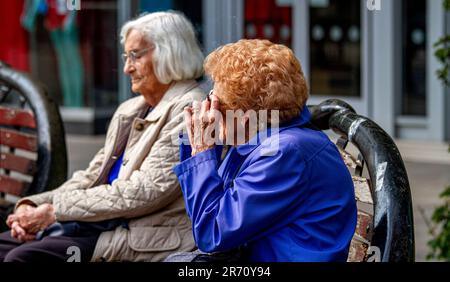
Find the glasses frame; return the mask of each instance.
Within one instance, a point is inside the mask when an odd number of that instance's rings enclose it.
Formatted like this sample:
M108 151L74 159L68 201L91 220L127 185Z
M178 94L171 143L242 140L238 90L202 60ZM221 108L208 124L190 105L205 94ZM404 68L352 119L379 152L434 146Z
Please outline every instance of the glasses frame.
M207 98L208 101L211 101L211 95L215 92L212 90L210 90L206 98Z
M126 64L129 58L133 65L137 63L135 62L140 58L147 52L152 49L152 47L148 47L137 51L134 51L134 50L127 53L122 53L121 57L124 64Z

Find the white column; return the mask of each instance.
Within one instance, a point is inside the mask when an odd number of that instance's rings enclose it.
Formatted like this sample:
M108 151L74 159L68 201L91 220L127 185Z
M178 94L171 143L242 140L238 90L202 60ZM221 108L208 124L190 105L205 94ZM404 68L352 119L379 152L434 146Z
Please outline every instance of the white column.
M132 96L130 89L130 82L128 76L124 75L123 70L124 65L121 57L122 51L123 53L123 48L120 42L120 37L119 35L120 29L124 23L131 19L132 17L133 10L131 5L132 1L124 0L117 0L117 33L118 55L118 102L120 103L126 100Z
M438 39L444 35L445 29L445 16L442 5L442 1L428 0L427 3L427 68L426 72L427 83L426 90L428 123L427 125L429 134L427 138L438 141L443 141L445 132L444 121L445 115L444 108L445 104L444 91L444 87L441 81L439 81L436 75L436 70L441 67L438 61L434 55L434 50L433 45Z
M297 1L293 1L292 8L293 17L292 23L293 41L293 45L292 47L294 52L301 62L302 68L307 81L310 81L309 52L309 0L299 0Z
M243 37L244 19L243 12L244 14L244 4L243 0L229 0L225 1L221 0L203 0L204 37L204 45L205 53L208 54L216 48L224 44L237 41Z
M371 50L371 62L372 76L369 78L372 82L372 95L371 99L372 103L372 119L377 123L392 137L395 132L395 108L394 103L395 99L396 81L396 76L394 72L395 68L395 48L400 48L400 46L395 46L394 34L394 10L394 1L381 1L381 10L370 11L372 20L372 28L369 35L373 44Z

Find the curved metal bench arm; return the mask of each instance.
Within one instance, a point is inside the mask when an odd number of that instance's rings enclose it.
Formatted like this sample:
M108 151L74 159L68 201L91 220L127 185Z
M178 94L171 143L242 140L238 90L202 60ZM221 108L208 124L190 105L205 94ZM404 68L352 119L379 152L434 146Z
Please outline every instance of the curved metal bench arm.
M67 176L67 157L64 130L63 124L56 104L48 94L42 85L28 75L24 73L17 71L0 62L0 81L9 88L17 90L25 98L34 114L37 125L38 147L37 156L38 154L37 164L38 170L27 193L28 195L38 193L55 188L66 180ZM0 103L2 103L2 98L0 94Z
M367 118L356 114L353 108L341 100L331 99L311 108L312 123L322 130L331 129L354 144L358 149L366 162L370 178L372 197L374 201L374 230L371 245L379 248L381 252L381 261L385 262L400 261L414 261L414 233L411 194L406 170L397 146L388 134L374 122Z

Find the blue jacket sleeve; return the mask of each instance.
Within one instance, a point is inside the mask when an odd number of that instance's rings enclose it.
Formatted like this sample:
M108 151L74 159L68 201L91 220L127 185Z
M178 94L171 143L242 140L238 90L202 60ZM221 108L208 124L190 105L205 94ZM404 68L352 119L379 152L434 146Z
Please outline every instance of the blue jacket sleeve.
M181 132L179 136L180 142L180 148L179 146L180 154L180 162L182 162L186 160L191 157L192 151L192 149L190 145L189 140L187 135ZM215 148L216 156L219 162L220 162L223 148L223 145L216 145Z
M302 201L302 187L306 187L303 175L305 164L298 153L293 153L295 149L288 145L284 148L280 148L275 156L262 156L258 153L252 152L249 161L234 180L234 187L224 189L223 181L217 171L218 164L213 150L202 152L178 165L174 170L179 179L184 196L187 210L193 225L194 238L200 250L207 252L221 251L234 248L260 237L285 224L289 214L298 208Z

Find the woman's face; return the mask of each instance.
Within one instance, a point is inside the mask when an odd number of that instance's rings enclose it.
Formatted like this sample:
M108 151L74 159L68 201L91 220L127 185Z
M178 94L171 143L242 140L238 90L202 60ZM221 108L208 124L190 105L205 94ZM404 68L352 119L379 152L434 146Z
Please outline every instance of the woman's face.
M219 138L224 144L233 145L237 145L242 144L248 142L249 138L251 137L249 133L248 122L246 115L242 112L243 115L239 114L239 111L234 111L229 108L222 102L223 98L226 94L221 84L216 82L211 93L211 94L216 96L220 102L219 109L222 115L221 122L219 128ZM229 124L231 120L233 124Z
M162 85L157 79L153 70L153 63L152 59L153 49L152 44L148 43L141 34L141 33L135 30L131 30L127 37L124 45L125 53L127 58L124 67L124 73L130 76L131 80L131 88L134 93L138 93L144 96L144 98L150 97L160 89ZM133 54L136 55L133 59Z

